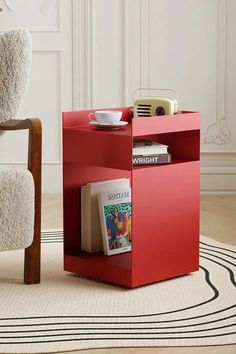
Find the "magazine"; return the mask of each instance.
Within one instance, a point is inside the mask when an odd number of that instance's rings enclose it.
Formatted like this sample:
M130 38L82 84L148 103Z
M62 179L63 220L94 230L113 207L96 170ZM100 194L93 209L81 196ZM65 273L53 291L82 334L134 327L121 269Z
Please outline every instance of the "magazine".
M102 234L100 224L100 219L98 207L98 194L104 192L108 190L117 190L122 189L129 188L130 184L129 179L125 178L121 178L119 179L107 180L89 183L85 186L81 186L81 250L92 253L103 251L103 245Z
M103 241L104 253L108 256L131 251L131 189L129 188L119 190L100 193L98 196L98 200L101 226Z

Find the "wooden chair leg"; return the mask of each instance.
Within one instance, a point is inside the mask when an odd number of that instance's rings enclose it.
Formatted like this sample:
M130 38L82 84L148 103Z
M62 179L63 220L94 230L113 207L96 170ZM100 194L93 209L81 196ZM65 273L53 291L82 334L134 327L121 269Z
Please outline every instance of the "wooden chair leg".
M27 284L35 284L40 283L41 243L41 181L42 143L42 132L41 123L39 119L31 119L31 126L29 130L29 137L28 160L28 168L31 172L33 176L34 180L35 188L35 217L34 230L33 243L29 247L25 249L24 276L24 282Z

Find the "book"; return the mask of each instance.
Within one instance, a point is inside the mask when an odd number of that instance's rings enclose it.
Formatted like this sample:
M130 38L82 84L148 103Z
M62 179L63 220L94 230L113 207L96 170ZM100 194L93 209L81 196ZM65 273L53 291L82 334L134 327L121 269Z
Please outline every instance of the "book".
M109 255L108 256L131 251L131 189L129 188L112 191L109 191L98 194L98 202L99 206L100 218L103 240L103 246L105 255Z
M133 156L133 165L143 165L162 164L167 164L171 162L171 155L167 153L168 154L161 154L141 155Z
M150 155L155 154L153 155L162 154L166 154L168 153L167 148L168 150L168 145L161 144L157 142L149 140L134 140L133 147L133 156L142 155Z
M102 231L101 230L97 195L103 191L129 188L130 184L129 179L125 178L118 179L108 180L91 183L81 187L81 250L92 253L103 251Z
M81 186L81 250L85 250L88 249L88 238L84 236L87 234L87 211L86 204L87 190L87 186L85 185L86 186Z

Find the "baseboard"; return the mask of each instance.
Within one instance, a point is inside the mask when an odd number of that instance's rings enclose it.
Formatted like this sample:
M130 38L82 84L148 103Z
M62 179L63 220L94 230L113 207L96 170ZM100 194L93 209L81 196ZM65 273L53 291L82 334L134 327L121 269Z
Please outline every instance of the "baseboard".
M215 166L202 166L201 169L201 194L236 194L236 166L223 166L219 167ZM42 170L42 194L62 194L62 167L61 163L55 162L47 162L43 163ZM20 163L16 163L12 164L8 163L0 164L0 167L26 168L26 164Z
M201 169L201 193L216 194L236 194L236 166L202 166Z

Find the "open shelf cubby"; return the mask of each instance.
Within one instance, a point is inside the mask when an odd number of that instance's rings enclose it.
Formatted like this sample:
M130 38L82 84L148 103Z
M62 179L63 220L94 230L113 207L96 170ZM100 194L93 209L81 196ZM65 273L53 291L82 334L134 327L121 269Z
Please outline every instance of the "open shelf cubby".
M128 121L128 125L121 129L112 131L98 130L89 125L89 114L92 110L63 113L63 200L64 222L64 270L91 278L113 283L132 288L189 273L198 270L199 264L199 208L200 174L200 115L196 112L183 112L170 116L131 119L129 107L117 108L123 112L122 119ZM81 186L88 183L125 177L129 178L132 190L132 252L107 257L103 253L91 254L81 251L80 241L81 237ZM168 150L172 157L171 164L155 165L133 166L132 161L133 139L151 139L169 146Z

